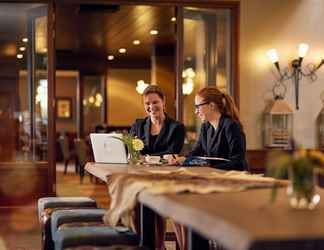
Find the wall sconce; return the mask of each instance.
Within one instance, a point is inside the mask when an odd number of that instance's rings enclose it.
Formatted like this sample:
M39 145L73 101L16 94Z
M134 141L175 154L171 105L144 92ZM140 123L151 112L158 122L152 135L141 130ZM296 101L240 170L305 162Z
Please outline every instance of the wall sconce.
M194 79L196 74L195 73L193 69L194 68L186 68L182 73L182 78L186 79L185 80L185 81L182 85L182 91L184 95L190 95L192 92L194 87L194 83L193 79Z
M144 90L150 85L146 83L142 80L138 80L140 81L137 81L137 85L136 90L139 94L143 94Z
M101 94L99 93L94 94L96 95L91 95L87 98L83 99L83 105L86 107L100 107L103 101L103 98Z
M48 114L47 110L48 95L47 97L48 87L47 79L40 79L39 82L39 84L36 90L36 95L35 100L36 104L39 104L42 118L46 119L48 117L47 114Z
M279 59L276 49L271 49L266 53L270 60L275 66L280 76L279 83L280 84L284 85L284 81L292 79L295 89L295 97L296 109L299 110L299 88L300 80L304 77L309 77L314 82L317 78L316 72L324 63L324 57L318 65L309 64L307 68L308 72L305 72L305 69L302 69L302 63L303 59L306 55L309 47L306 43L300 43L298 50L298 59L294 59L291 63L291 69L280 70ZM283 86L285 89L287 87Z

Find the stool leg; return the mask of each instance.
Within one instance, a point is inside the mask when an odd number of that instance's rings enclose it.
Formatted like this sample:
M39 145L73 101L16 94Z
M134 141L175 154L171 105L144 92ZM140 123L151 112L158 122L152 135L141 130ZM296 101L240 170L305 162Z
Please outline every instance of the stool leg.
M141 214L140 218L141 222L141 245L150 249L155 249L155 230L156 226L155 219L156 219L154 211L153 211L147 207L145 205L141 204Z
M42 250L54 250L54 243L52 238L51 227L50 219L49 219L45 222L44 229L43 231L42 229Z
M209 250L209 241L194 231L192 229L188 228L188 250Z

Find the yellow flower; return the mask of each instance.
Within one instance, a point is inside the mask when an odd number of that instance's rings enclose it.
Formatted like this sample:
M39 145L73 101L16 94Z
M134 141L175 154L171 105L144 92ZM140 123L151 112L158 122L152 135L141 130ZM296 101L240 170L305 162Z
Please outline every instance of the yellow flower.
M308 152L304 149L298 149L300 150L296 150L294 153L294 157L297 158L295 159L302 158L306 157L307 153Z
M324 167L324 154L321 152L317 150L310 150L309 153L309 158L310 156L311 160L313 160L317 161L320 165L320 166Z
M144 148L144 144L143 141L137 138L136 138L132 140L132 143L134 150L139 151L143 149Z

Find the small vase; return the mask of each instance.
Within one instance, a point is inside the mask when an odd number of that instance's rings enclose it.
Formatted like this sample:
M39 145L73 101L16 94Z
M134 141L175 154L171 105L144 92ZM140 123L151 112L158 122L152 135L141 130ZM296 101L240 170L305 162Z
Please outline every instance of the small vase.
M314 209L319 202L320 198L319 194L316 194L315 187L315 180L312 168L308 169L300 169L291 167L289 170L289 178L290 182L287 188L287 193L289 198L289 202L291 207L297 209L310 209L310 210Z
M140 157L139 156L139 152L134 150L130 148L128 148L128 163L131 165L137 165L139 161Z

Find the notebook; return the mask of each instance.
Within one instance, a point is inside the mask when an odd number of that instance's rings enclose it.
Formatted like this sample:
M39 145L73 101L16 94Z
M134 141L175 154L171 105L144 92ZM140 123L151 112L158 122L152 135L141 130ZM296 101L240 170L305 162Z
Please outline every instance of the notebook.
M185 159L185 161L180 165L185 166L206 166L213 165L222 164L230 161L227 159L215 157L206 157L194 156L190 156Z
M96 163L116 163L123 164L127 163L127 159L126 150L123 142L120 140L115 137L117 137L121 138L123 134L109 133L111 134L97 133L91 133L90 136L91 143L94 156L94 159Z

